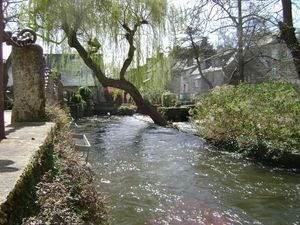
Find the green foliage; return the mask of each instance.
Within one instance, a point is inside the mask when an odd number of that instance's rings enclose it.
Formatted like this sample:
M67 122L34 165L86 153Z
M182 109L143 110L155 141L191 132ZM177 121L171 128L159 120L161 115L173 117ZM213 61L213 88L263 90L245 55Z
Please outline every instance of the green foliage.
M90 97L91 91L88 87L83 87L79 89L79 93L83 100L87 102L88 101Z
M128 43L125 34L129 32L124 25L132 30L137 29L133 40L134 50L135 53L131 59L133 64L131 68L138 68L139 72L137 77L128 79L136 85L143 83L147 74L143 74L144 69L139 69L143 65L147 65L147 59L152 57L158 60L158 64L152 66L157 70L167 72L170 67L167 62L166 58L160 51L163 47L163 43L166 33L165 21L167 8L167 0L153 0L149 1L137 0L117 0L113 1L103 0L90 0L80 1L76 0L54 1L32 0L24 10L20 19L21 27L29 27L38 32L45 42L49 43L51 49L57 47L51 43L59 44L62 49L63 53L71 53L70 48L72 43L66 41L69 34L67 28L71 27L76 34L81 45L87 52L89 58L93 60L93 65L102 71L107 70L110 77L118 77L122 66L128 55ZM159 82L156 83L159 87L164 81L161 76L162 72L156 72ZM95 58L101 55L101 60Z
M82 95L78 93L74 95L71 97L71 102L75 104L79 104L78 105L81 111L85 111L83 110L85 109L87 105L86 101L84 101L82 96L80 96Z
M168 108L166 107L158 107L157 110L161 115L165 116L168 110Z
M147 58L146 62L142 65L138 66L137 68L131 69L126 73L128 80L134 84L140 91L142 95L146 97L150 102L152 99L156 99L158 95L165 91L165 87L167 82L171 77L170 69L171 65L170 59L163 54L159 52L157 55L151 58Z
M172 104L172 96L170 92L166 92L162 94L162 106L165 107L170 107Z
M175 107L179 107L183 104L179 101L176 101L175 106Z
M259 85L241 84L237 87L231 86L216 87L210 93L200 96L196 105L193 118L196 122L199 134L212 141L217 142L221 140L230 140L235 139L240 147L255 145L259 141L265 140L273 143L272 146L288 146L292 149L299 149L300 145L299 133L300 125L300 101L299 97L300 89L292 84L288 83L284 83L277 81L271 81Z
M83 98L82 97L79 93L74 95L71 97L71 102L74 103L82 103L83 102Z
M136 110L136 106L130 105L122 105L117 109L119 110L117 110L120 115L132 115L134 114Z
M56 102L55 101L47 102L47 104L45 109L46 117L46 121L49 122L53 122L57 125L59 130L62 130L69 129L69 121L67 116L69 113L68 108L62 109L60 105Z

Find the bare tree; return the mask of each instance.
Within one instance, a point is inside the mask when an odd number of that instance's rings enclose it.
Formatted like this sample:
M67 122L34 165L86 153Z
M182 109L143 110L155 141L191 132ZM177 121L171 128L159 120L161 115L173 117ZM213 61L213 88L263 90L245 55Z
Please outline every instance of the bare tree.
M220 31L225 31L225 37L229 34L233 34L234 30L236 35L232 37L236 44L233 46L236 50L236 57L235 59L237 63L236 74L237 75L232 78L236 81L233 81L234 85L245 81L245 77L244 72L245 61L244 57L251 43L253 38L258 34L264 32L266 29L266 23L270 20L269 16L263 13L267 3L265 4L260 1L258 5L253 1L246 1L238 0L234 3L229 0L212 0L213 5L210 6L215 8L216 12L213 19L220 24L213 32Z
M180 52L178 52L177 58L185 59L186 62L191 58L196 61L198 71L200 76L210 89L212 89L213 85L208 78L204 76L202 69L202 64L214 53L213 46L208 43L208 37L205 36L207 24L208 20L202 20L205 16L201 17L199 16L204 14L203 7L206 4L197 7L182 9L178 9L178 14L179 20L175 21L175 23L179 23L181 24L175 28L180 28L176 30L173 29L174 36L176 36L176 43L179 44L175 47L181 46L179 48Z
M283 21L279 21L278 25L281 32L281 37L285 42L290 50L292 54L294 63L299 78L300 80L300 43L296 36L295 29L293 22L292 7L292 1L290 0L281 0L282 3Z

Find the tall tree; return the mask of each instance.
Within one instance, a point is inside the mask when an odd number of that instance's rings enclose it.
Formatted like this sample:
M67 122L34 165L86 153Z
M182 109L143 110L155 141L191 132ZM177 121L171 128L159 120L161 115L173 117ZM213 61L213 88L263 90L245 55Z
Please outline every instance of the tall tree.
M283 21L279 21L278 25L281 32L281 37L285 42L290 50L292 54L294 63L299 78L300 80L300 41L297 39L293 22L292 7L292 1L290 0L281 0L282 3Z
M67 43L68 46L75 49L88 67L93 71L101 84L105 87L109 86L119 88L130 94L138 107L152 118L155 123L163 126L167 125L167 121L157 112L156 108L143 98L138 88L143 81L141 72L134 75L141 77L130 80L127 75L133 73L128 73L128 69L137 68L145 63L147 58L153 55L157 56L163 40L162 36L165 27L164 20L167 8L167 0L153 0L149 1L139 0L69 0L62 1L38 0L31 0L29 6L29 11L22 20L27 19L27 26L29 25L43 36L44 40L60 43ZM161 76L161 80L165 79L164 70L160 73L155 73ZM106 63L104 69L100 61ZM103 56L104 59L99 60L99 55ZM166 66L160 67L167 70Z
M172 23L179 23L181 24L173 27L173 35L177 38L176 43L180 46L176 46L175 49L177 48L178 52L177 58L184 59L188 62L191 58L196 61L198 71L201 77L208 87L212 90L213 85L207 77L205 77L202 71L202 64L205 64L206 60L215 53L213 46L209 44L208 39L204 34L206 33L207 21L201 19L199 14L205 13L200 9L204 9L202 7L198 7L197 10L188 8L184 9L177 9L178 14L177 19ZM171 19L175 19L172 16Z
M244 73L244 68L245 62L244 57L251 43L253 37L257 35L262 33L266 27L267 20L269 22L269 17L266 13L265 7L270 3L263 1L259 1L259 4L255 3L258 1L247 1L238 0L233 2L230 0L214 0L210 1L216 5L209 7L214 7L216 12L213 19L220 24L214 31L224 31L229 32L233 38L235 44L234 48L236 49L237 75L238 80L234 83L244 82L245 78ZM234 30L236 35L233 37Z

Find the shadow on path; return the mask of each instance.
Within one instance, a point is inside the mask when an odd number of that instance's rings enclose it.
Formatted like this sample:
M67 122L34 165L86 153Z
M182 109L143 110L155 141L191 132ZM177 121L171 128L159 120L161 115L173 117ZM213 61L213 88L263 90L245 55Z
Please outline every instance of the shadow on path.
M10 160L0 160L0 173L10 172L14 172L19 170L19 169L15 167L11 167L10 165L14 164L14 161Z

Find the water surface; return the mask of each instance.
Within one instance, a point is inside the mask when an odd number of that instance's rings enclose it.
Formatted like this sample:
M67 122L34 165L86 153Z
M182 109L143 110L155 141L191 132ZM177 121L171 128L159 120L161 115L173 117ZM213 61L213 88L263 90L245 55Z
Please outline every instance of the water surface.
M89 160L96 174L98 181L97 187L107 198L110 213L113 219L111 224L120 225L167 224L261 224L283 225L300 224L300 175L291 171L268 167L246 158L240 155L217 151L208 147L202 139L194 135L163 127L131 117L108 116L88 118L78 122L79 127L76 132L85 134L92 145Z

